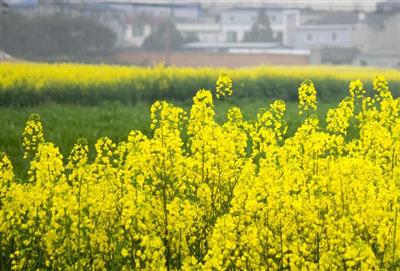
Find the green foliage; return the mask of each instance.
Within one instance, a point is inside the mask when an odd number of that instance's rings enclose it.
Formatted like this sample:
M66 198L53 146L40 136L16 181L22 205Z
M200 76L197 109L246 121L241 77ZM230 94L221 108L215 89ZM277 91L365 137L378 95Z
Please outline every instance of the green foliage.
M148 50L163 50L167 49L174 50L179 49L184 42L184 40L180 32L178 31L173 23L165 22L167 23L160 24L145 40L142 46L143 49Z
M249 42L271 42L275 41L268 16L263 10L259 11L257 20L250 31L246 32L244 37L244 41Z
M10 12L0 17L0 47L6 52L15 57L28 59L55 60L72 60L87 57L107 54L112 50L116 39L116 34L111 30L93 19L68 17L63 15L51 16L44 16L28 18L16 13Z

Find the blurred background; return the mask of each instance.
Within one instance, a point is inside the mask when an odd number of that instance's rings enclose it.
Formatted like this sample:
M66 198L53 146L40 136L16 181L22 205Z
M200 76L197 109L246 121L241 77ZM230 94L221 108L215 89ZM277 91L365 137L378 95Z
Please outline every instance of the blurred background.
M240 67L262 65L319 65L324 64L370 66L400 68L400 0L316 1L157 1L108 0L0 0L1 11L0 20L0 59L10 61L30 61L102 63L150 66L159 64L181 66L215 66Z

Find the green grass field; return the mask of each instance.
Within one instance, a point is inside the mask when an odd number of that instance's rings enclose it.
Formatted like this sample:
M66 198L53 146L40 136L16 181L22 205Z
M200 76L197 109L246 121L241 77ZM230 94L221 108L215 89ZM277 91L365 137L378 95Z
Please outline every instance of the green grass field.
M56 105L52 104L35 107L9 108L0 107L0 151L7 153L11 159L18 173L26 171L27 163L22 159L23 153L21 143L24 126L30 114L35 113L40 115L43 123L46 140L53 142L59 147L64 157L67 157L74 143L80 138L87 138L90 148L90 157L93 158L95 154L94 149L94 144L98 138L106 136L117 142L125 140L129 132L134 129L140 130L147 135L151 135L150 124L150 104L137 104L133 106L127 106L117 103L107 103L100 106ZM240 107L246 120L255 120L259 108L268 106L269 101L256 100L258 101L241 101ZM301 120L297 114L297 103L288 103L287 108L286 119L289 125L289 134L293 133ZM220 122L226 119L226 110L233 105L217 102L215 106L216 114L216 120ZM317 114L324 118L328 109L333 104L320 103ZM188 113L190 109L190 104L174 103L185 108Z

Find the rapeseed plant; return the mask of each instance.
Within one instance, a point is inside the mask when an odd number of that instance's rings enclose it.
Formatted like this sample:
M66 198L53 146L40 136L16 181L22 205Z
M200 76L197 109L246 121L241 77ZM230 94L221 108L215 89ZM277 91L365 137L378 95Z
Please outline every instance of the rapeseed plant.
M232 85L232 79L227 75L223 73L219 75L219 76L216 83L216 96L217 98L224 97L225 99L233 94Z
M360 80L350 82L348 96L327 113L327 127L312 113L317 109L316 89L311 81L306 81L299 87L299 108L305 112L304 120L292 136L287 136L288 125L284 118L286 107L284 102L279 100L260 110L255 121L246 121L238 107L229 108L226 123L218 124L215 120L213 94L204 88L196 93L190 113L165 101L155 102L150 109L152 136L148 137L137 131L131 131L125 141L117 143L106 137L100 139L95 143L96 157L93 162L88 159L88 143L82 139L78 140L68 157L64 160L57 147L46 139L40 119L34 115L27 120L22 142L29 165L27 178L22 180L15 178L12 163L7 155L0 154L0 270L398 270L400 266L400 139L399 98L394 98L385 79L378 76L374 82L374 93L369 97ZM349 129L357 130L356 137L347 137Z

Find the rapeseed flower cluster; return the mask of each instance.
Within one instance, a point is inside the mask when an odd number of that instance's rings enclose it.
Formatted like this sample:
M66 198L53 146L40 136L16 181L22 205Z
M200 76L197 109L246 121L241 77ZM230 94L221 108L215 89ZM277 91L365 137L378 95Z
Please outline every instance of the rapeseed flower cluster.
M22 145L24 149L24 157L25 159L34 156L37 149L40 144L44 142L44 136L42 124L40 120L40 116L36 114L32 114L28 120L25 127L23 134L23 140Z
M56 146L45 138L39 116L33 116L27 121L23 142L29 167L26 179L16 179L10 159L4 154L0 154L0 270L398 270L400 266L400 100L393 97L385 79L379 76L375 81L373 95L368 97L360 80L350 83L349 96L327 114L326 128L312 112L317 106L315 89L309 80L300 87L300 110L310 110L292 137L287 135L288 124L283 120L286 108L284 101L277 101L260 111L255 121L246 121L238 107L229 108L226 123L216 123L212 92L202 89L195 95L190 113L165 101L155 102L150 109L152 136L148 137L134 129L123 142L114 142L105 136L95 143L96 157L93 162L88 159L89 150L86 140L79 139L65 160ZM358 131L354 137L347 136L350 129Z
M302 114L304 110L305 111L313 110L314 112L317 108L317 92L313 83L311 80L305 80L301 85L298 90L299 98L299 113Z
M223 73L219 75L219 76L216 83L216 96L217 98L224 97L226 100L226 98L231 96L233 92L232 89L232 80L229 76L224 73Z

